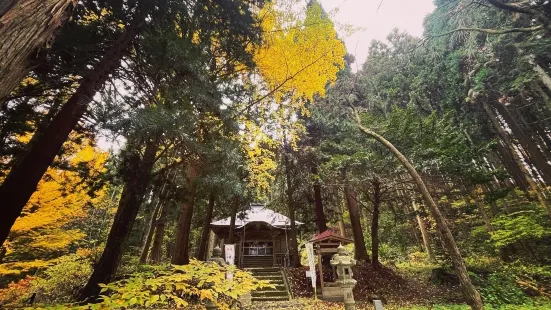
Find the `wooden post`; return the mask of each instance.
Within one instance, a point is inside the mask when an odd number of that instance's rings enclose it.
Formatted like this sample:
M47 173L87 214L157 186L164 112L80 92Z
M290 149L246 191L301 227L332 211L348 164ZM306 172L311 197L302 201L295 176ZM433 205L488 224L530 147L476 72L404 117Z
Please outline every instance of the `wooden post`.
M273 266L275 266L277 265L276 250L275 252L276 246L276 233L274 232L272 232L272 250L273 262Z
M318 263L320 275L319 277L320 279L320 285L322 293L322 297L323 295L324 286L323 273L323 267L321 253L321 249L319 245L318 245L317 249L318 255Z

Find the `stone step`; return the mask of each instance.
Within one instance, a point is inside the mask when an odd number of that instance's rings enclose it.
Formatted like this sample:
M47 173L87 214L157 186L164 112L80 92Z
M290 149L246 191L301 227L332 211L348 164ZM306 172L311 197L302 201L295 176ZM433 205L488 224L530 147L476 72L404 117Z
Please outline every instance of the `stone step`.
M283 277L280 272L279 274L253 274L254 277L258 279L267 279L265 280L274 279L283 279Z
M272 271L268 272L252 272L253 276L277 276L277 275L281 276L281 272L279 271Z
M260 289L258 290L261 291L274 291L278 290L282 291L286 291L287 288L286 287L283 282L279 283L275 283L271 282L269 283L275 286L274 288L268 287Z
M282 297L277 297L273 296L275 297L252 297L252 301L255 302L272 301L289 301L290 299L287 295L287 297L280 296Z
M288 297L288 294L286 290L281 291L279 290L275 291L255 291L251 293L252 297Z
M257 273L272 272L280 272L280 268L278 267L258 267L254 268L254 267L252 268L245 268L245 270L253 273Z

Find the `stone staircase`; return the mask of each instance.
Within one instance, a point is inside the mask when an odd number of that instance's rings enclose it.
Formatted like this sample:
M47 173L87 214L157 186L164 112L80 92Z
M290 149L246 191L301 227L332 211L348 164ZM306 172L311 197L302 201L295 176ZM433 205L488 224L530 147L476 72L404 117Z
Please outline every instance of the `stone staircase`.
M273 257L271 256L244 256L243 259L243 266L246 268L256 268L268 266L272 266L273 262Z
M247 268L246 270L252 273L254 277L260 280L269 280L272 285L275 285L275 288L263 288L252 292L252 302L267 301L290 301L290 296L287 283L284 277L283 273L280 268L276 267L262 267L260 268Z

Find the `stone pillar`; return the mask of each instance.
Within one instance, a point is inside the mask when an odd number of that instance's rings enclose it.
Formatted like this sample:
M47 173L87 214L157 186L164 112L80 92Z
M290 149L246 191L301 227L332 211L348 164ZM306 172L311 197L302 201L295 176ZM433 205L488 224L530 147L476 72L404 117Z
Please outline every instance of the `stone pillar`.
M344 297L345 310L355 310L355 302L353 294L353 289L356 285L357 281L352 278L353 274L352 270L352 266L356 265L356 261L346 250L341 244L337 250L337 254L335 254L330 262L331 265L336 267L337 274L338 278L335 282L341 287Z

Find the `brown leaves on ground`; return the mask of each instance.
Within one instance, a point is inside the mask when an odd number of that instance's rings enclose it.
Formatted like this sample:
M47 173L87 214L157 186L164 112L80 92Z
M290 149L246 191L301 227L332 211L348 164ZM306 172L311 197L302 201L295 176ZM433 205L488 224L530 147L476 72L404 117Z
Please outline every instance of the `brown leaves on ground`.
M461 302L461 293L459 288L455 287L445 287L435 286L429 283L424 283L414 279L407 278L399 274L395 270L382 266L379 268L374 268L370 263L364 263L353 268L354 276L357 281L357 285L354 289L354 296L357 301L363 301L368 302L375 296L381 298L387 302L393 304L409 305L414 304L423 304L439 302ZM310 279L305 277L305 272L309 267L303 267L299 268L285 268L290 288L293 294L294 298L313 298L313 291L311 285ZM319 290L319 279L318 282L318 296L322 296Z

